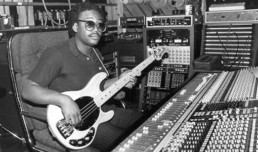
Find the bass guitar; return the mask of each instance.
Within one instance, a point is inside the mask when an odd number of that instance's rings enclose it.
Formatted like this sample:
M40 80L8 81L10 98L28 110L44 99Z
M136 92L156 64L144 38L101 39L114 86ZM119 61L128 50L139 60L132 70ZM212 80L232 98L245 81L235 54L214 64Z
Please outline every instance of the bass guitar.
M106 72L101 72L95 75L88 83L83 89L76 91L69 91L61 93L71 97L79 106L82 118L82 122L78 125L74 126L66 122L63 115L62 111L60 107L55 105L48 105L47 110L47 120L49 127L49 129L54 137L62 144L67 148L76 150L84 148L90 145L93 141L97 131L98 125L109 120L113 117L114 111L103 112L100 107L106 102L126 85L130 80L130 78L139 75L141 72L143 70L155 60L161 60L166 52L165 48L154 49L156 48L152 48L147 50L149 54L150 52L150 56L113 84L103 91L101 91L99 87L101 83L107 76Z

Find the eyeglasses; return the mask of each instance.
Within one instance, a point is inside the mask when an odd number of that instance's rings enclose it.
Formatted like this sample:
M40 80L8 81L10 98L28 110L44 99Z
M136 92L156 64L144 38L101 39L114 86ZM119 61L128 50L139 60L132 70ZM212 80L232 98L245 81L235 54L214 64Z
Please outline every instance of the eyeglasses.
M100 23L96 24L95 22L88 20L78 20L76 21L85 22L85 26L86 30L91 31L95 29L95 26L99 32L103 32L106 31L106 24L104 23Z

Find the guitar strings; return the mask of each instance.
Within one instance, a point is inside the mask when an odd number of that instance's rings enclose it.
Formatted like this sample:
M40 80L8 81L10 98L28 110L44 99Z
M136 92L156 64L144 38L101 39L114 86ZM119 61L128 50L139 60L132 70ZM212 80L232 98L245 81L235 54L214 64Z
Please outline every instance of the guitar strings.
M89 116L96 110L99 108L95 105L95 103L93 99L92 101L88 102L90 103L85 106L80 110L81 112L82 120L84 120ZM119 83L116 85L120 85L125 86L123 85L124 81L119 82L121 83L117 82L115 83ZM100 97L99 100L101 99Z
M80 110L81 112L82 120L84 120L98 108L99 107L95 106L95 104L93 100L89 102L90 103L85 106Z
M85 106L80 110L82 118L82 120L84 120L89 116L96 110L99 108L96 106L95 107L95 103L93 99L92 101L88 102L90 103ZM125 78L124 81L121 81L120 84L118 80L116 83L119 83L116 85L120 85L124 86L126 81L125 82ZM129 72L128 75L129 76L130 76Z

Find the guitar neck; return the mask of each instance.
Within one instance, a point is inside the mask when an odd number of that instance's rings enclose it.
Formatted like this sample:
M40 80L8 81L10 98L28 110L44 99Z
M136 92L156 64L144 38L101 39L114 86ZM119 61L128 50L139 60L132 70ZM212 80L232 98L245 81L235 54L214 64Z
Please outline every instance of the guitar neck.
M131 72L128 73L113 84L107 88L107 89L103 91L103 93L94 100L98 101L99 106L103 105L106 101L107 101L120 90L129 82L131 77L135 77L136 76L149 65L155 60L153 56L150 56L134 68L133 68Z

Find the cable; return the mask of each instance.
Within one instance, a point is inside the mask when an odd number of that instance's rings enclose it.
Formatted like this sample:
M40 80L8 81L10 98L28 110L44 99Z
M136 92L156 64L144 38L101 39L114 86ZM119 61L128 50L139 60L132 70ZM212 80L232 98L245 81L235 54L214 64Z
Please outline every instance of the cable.
M18 139L23 143L26 143L25 139L21 137L20 137L6 128L0 123L0 128L4 129L6 131L12 135L14 137Z
M64 23L63 24L57 23L49 13L49 12L46 6L45 0L42 0L42 1L44 8L47 13L47 15L51 21L53 23L59 26L62 26L67 24L69 22L67 21ZM71 2L72 1L68 0L69 8L70 11L71 9Z
M226 42L226 47L224 44L221 40L219 35L218 32L216 32L218 37L219 41L224 49L224 53L227 58L228 56L228 61L226 61L226 60L222 58L222 61L229 65L228 69L230 69L234 66L232 65L236 65L235 63L238 61L236 60L240 58L238 58L239 46L239 39L238 35L234 32L232 30L232 24L230 24L229 28L229 32L228 30L226 37L227 37L225 44ZM230 56L231 57L229 52L227 48L229 39L229 33L231 33L235 36L236 36L238 42L237 43L237 49L235 55L233 57L232 61L229 60L231 60ZM231 50L233 49L231 48L230 48ZM239 63L240 65L240 62Z
M232 61L229 61L230 66L229 69L231 69L234 63L235 64L236 63L236 56L237 56L237 53L235 54L235 56L234 55ZM234 32L232 32L232 24L230 24L228 35L229 33L233 33L234 36ZM237 52L239 47L239 42L238 42ZM228 54L229 59L231 60L230 58L230 54ZM231 48L232 53L233 53L232 48ZM238 41L240 41L238 40Z
M223 42L222 42L220 37L218 31L216 31L217 36L219 41L221 45L224 50L225 57L227 55L228 57L228 52L226 46L224 46ZM225 58L224 60L222 56L221 59L223 62L224 65L224 62L228 64L230 63L227 61L225 61ZM227 39L226 43L228 43L228 36L227 34Z
M237 45L238 43L236 52L234 59L235 59L235 64L237 61L236 62L237 58L239 60L238 54L240 45L238 44L240 43L238 35L234 32L233 33L236 37L238 42L237 41ZM240 66L241 60L238 62L238 68ZM240 59L242 59L241 56Z

